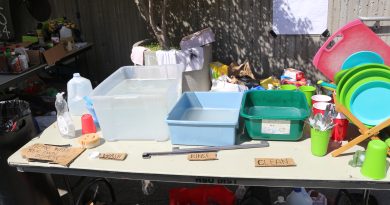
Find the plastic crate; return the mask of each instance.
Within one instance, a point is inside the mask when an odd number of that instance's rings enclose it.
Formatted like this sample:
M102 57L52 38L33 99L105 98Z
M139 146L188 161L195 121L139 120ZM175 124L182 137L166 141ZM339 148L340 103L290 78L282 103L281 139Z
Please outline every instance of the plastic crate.
M209 186L211 185L204 185L192 188L174 188L169 191L169 205L191 205L189 204L198 205L223 204L224 205L234 205L236 200L233 192L227 188L223 186L217 185Z
M217 146L230 145L234 145L236 141L236 129L238 126L239 111L242 98L242 93L238 92L185 92L169 114L166 121L167 121L169 127L172 144L193 145Z
M163 65L161 66L131 66L121 67L95 88L90 96L101 128L104 139L109 141L122 140L152 140L163 141L169 139L169 131L165 119L169 111L174 105L181 94L181 85L183 65Z
M249 91L244 94L242 103L241 105L240 114L244 119L245 128L248 134L252 139L281 140L293 141L301 138L305 119L310 115L310 110L304 94L298 91L276 90L272 90L270 91Z

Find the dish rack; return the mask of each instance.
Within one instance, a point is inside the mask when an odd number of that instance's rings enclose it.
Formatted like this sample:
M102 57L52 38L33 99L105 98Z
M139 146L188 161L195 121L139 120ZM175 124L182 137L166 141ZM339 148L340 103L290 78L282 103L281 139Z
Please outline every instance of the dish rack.
M334 102L336 106L336 111L343 114L353 123L358 127L361 134L346 144L331 152L332 157L336 157L343 153L347 150L354 146L371 137L371 139L379 139L378 135L380 131L389 126L390 126L390 118L380 123L373 127L369 128L365 125L358 119L344 106L340 103L338 101L335 95L334 93L333 96ZM390 151L388 151L388 155L390 155Z

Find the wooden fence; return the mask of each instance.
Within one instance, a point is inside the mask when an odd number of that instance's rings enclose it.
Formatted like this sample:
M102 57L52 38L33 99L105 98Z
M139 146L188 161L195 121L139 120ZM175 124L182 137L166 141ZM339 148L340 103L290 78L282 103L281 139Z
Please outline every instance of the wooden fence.
M233 61L243 62L245 58L249 60L259 77L266 77L270 75L280 75L283 68L291 67L304 70L310 78L322 78L311 63L314 54L327 38L316 35L305 35L285 36L281 35L274 39L269 33L272 26L272 0L172 0L169 5L169 32L173 42L177 44L182 37L205 27L211 27L216 35L216 41L213 46L213 52L214 60L218 60L228 64ZM137 41L148 37L146 26L139 15L133 0L50 0L52 7L52 17L66 16L76 22L76 12L79 8L81 19L81 26L83 34L86 40L95 43L94 49L88 53L88 61L95 79L101 81L120 66L131 64L129 57L130 51L130 45ZM349 21L361 16L390 16L390 1L384 0L329 0L328 17L328 29L332 32ZM389 43L387 23L383 22L384 27L377 32ZM372 25L374 21L366 23Z

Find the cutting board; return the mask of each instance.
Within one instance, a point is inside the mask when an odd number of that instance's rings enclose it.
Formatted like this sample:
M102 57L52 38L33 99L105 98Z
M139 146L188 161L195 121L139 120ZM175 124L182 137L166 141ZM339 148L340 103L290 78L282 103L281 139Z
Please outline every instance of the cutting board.
M341 67L346 58L347 58L352 54L356 52L363 51L372 51L378 54L383 57L385 65L390 65L390 47L381 39L369 28L365 24L359 20L354 20L344 26L332 35L322 46L317 52L313 59L313 63L315 67L319 70L328 78L332 81L334 80L334 76L337 72L341 70Z

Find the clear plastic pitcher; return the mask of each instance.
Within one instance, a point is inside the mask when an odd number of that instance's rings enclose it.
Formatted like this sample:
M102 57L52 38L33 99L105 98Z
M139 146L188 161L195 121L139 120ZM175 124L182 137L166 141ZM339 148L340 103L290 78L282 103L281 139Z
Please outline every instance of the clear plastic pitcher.
M81 116L82 114L87 113L87 109L83 100L84 96L89 96L92 91L92 86L90 80L87 79L83 77L81 77L79 73L74 73L72 79L68 81L67 86L68 100L68 105L70 113L73 115Z

